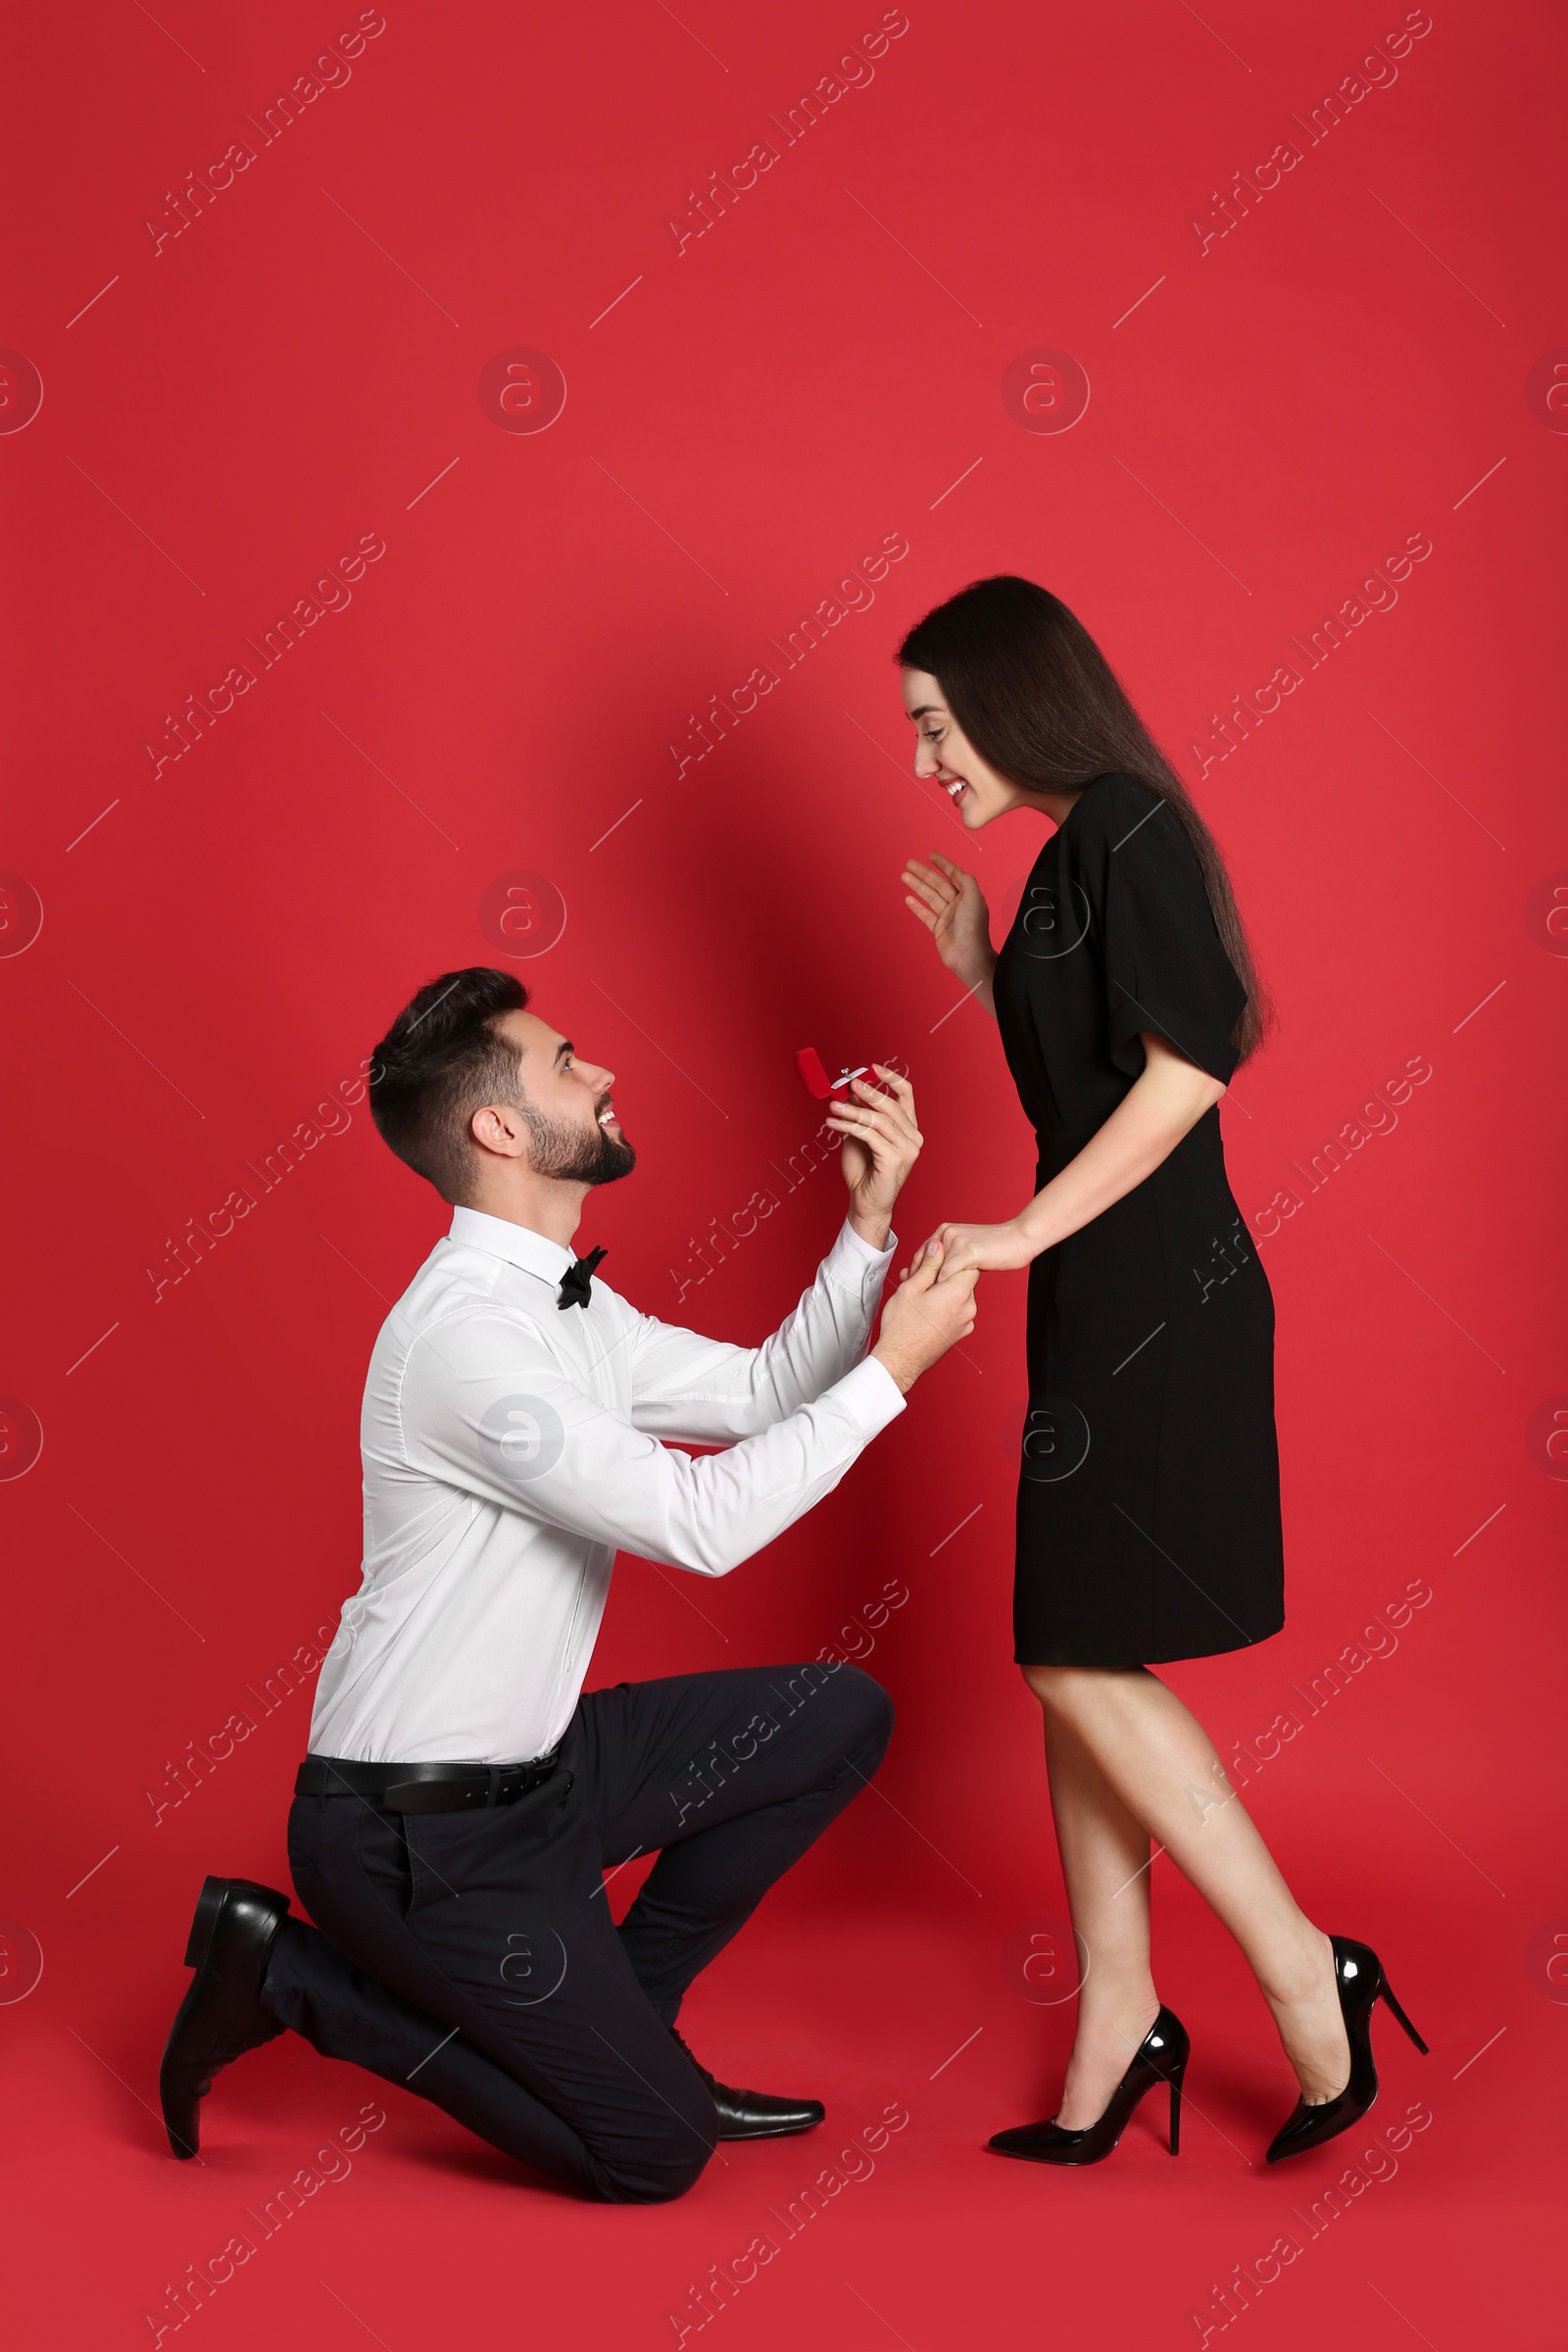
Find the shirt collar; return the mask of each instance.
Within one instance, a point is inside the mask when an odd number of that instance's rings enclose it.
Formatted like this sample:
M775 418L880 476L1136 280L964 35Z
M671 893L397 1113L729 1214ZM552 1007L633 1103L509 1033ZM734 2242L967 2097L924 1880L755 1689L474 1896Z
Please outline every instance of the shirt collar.
M449 1239L501 1258L556 1286L575 1259L572 1250L526 1227L458 1204L454 1209Z

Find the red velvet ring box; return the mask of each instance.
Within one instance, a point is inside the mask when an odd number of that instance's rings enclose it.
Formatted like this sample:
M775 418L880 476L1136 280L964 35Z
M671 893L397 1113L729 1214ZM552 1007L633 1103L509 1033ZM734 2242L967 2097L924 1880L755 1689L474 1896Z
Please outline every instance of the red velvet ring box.
M860 1078L875 1089L879 1083L870 1065L861 1065L854 1069L846 1068L835 1078L830 1078L817 1053L808 1048L795 1053L795 1065L801 1083L809 1096L819 1102L831 1101L843 1103L859 1101L852 1092L851 1081Z

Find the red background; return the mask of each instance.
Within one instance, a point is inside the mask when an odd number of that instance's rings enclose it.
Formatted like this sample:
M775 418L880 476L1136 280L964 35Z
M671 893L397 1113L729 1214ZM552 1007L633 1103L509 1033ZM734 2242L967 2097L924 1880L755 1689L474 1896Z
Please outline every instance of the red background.
M374 2095L388 2121L189 2324L210 2346L672 2342L689 2284L727 2265L889 2102L910 2122L706 2329L723 2344L1192 2343L1212 2283L1294 2229L1305 2243L1242 2321L1252 2345L1556 2343L1543 2226L1567 2009L1537 1933L1568 1914L1556 1806L1563 1469L1542 1436L1567 1387L1555 1206L1541 1179L1562 1156L1553 1025L1568 964L1543 906L1565 865L1552 677L1565 441L1544 384L1562 313L1560 16L1544 6L1441 5L1385 82L1308 145L1307 114L1403 12L1327 2L1306 23L1257 0L965 9L911 0L907 30L790 146L766 121L828 73L879 12L657 5L531 12L389 0L384 30L266 147L244 123L308 70L339 20L303 5L34 12L15 29L12 188L23 202L3 339L39 371L43 405L2 447L22 698L1 859L16 890L1 944L12 1120L0 1387L38 1417L44 1448L0 1504L14 1565L1 2011L8 2060L9 2340L23 2347L150 2341L141 2316ZM1224 1751L1294 1704L1290 1688L1423 1579L1432 1599L1257 1776L1251 1801L1308 1909L1371 1939L1434 2047L1429 2061L1379 2028L1384 2102L1365 2128L1284 2177L1257 2161L1294 2092L1235 1949L1166 1864L1155 1863L1160 1984L1195 2038L1188 2141L1174 2166L1141 2118L1109 2166L1077 2178L996 2164L982 2150L999 2126L1051 2111L1070 2008L1031 2005L1005 1974L1009 1938L1063 1901L1038 1760L1039 1720L1009 1662L1011 1453L1022 1410L1022 1282L988 1279L968 1348L806 1525L717 1586L623 1562L594 1681L815 1652L895 1574L908 1587L866 1658L896 1693L901 1727L877 1792L863 1798L719 1963L683 2021L718 2072L830 2101L812 2142L733 2150L678 2207L589 2209L523 2180L411 2094L277 2043L225 2076L210 2103L204 2167L175 2167L149 2107L195 1887L205 1870L284 1880L283 1824L309 1693L296 1693L156 1825L145 1790L329 1623L359 1574L356 1428L372 1336L446 1220L360 1108L156 1303L145 1269L350 1074L414 987L450 965L499 959L477 914L498 876L544 875L562 895L564 934L519 963L536 1003L616 1072L635 1181L592 1204L616 1286L657 1313L706 1232L809 1132L789 1058L901 1054L929 1135L900 1222L997 1215L1026 1196L1032 1153L992 1032L932 956L897 882L903 858L935 845L969 854L919 786L889 657L901 630L968 578L1003 568L1062 593L1095 631L1196 790L1230 862L1282 1020L1223 1108L1233 1181L1265 1254L1280 1312L1279 1401L1287 1510L1289 1623L1265 1647L1172 1671ZM801 1289L838 1219L830 1166L692 1290L681 1317L760 1337ZM386 554L179 760L154 773L146 742L366 534ZM1226 760L1191 749L1378 561L1424 532L1433 553ZM564 412L539 434L502 430L476 390L496 355L548 355L567 387ZM1314 2239L1290 2219L1416 2098L1431 2117L1398 2163ZM1044 347L1087 373L1088 412L1061 432L1026 429L1002 380ZM909 551L792 670L767 650L890 533ZM1309 1155L1411 1057L1431 1079L1313 1192ZM970 844L1001 937L1039 830L1019 820ZM678 777L689 714L772 661L778 684ZM688 193L768 137L778 160L678 252ZM166 194L246 137L257 159L155 253ZM1294 138L1302 160L1201 250L1214 192Z

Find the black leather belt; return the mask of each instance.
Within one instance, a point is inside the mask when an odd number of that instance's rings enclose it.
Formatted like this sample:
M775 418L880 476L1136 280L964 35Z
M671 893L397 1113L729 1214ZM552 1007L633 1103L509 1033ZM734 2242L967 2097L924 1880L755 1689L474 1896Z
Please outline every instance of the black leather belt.
M549 1780L558 1768L559 1753L523 1762L492 1765L475 1762L376 1763L309 1755L298 1769L294 1793L321 1797L356 1797L392 1812L435 1813L512 1803Z

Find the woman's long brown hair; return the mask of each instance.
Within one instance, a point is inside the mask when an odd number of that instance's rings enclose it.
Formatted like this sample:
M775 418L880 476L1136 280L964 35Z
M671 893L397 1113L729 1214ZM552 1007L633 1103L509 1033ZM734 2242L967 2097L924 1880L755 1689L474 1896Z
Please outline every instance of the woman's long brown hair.
M1096 642L1069 609L1052 593L1023 577L1000 575L971 583L922 618L904 638L896 657L902 666L934 675L963 735L994 770L1025 790L1062 792L1080 788L1103 773L1127 773L1147 783L1172 807L1199 859L1218 935L1248 997L1230 1037L1242 1061L1257 1050L1273 1018L1219 849L1174 769L1155 744Z

